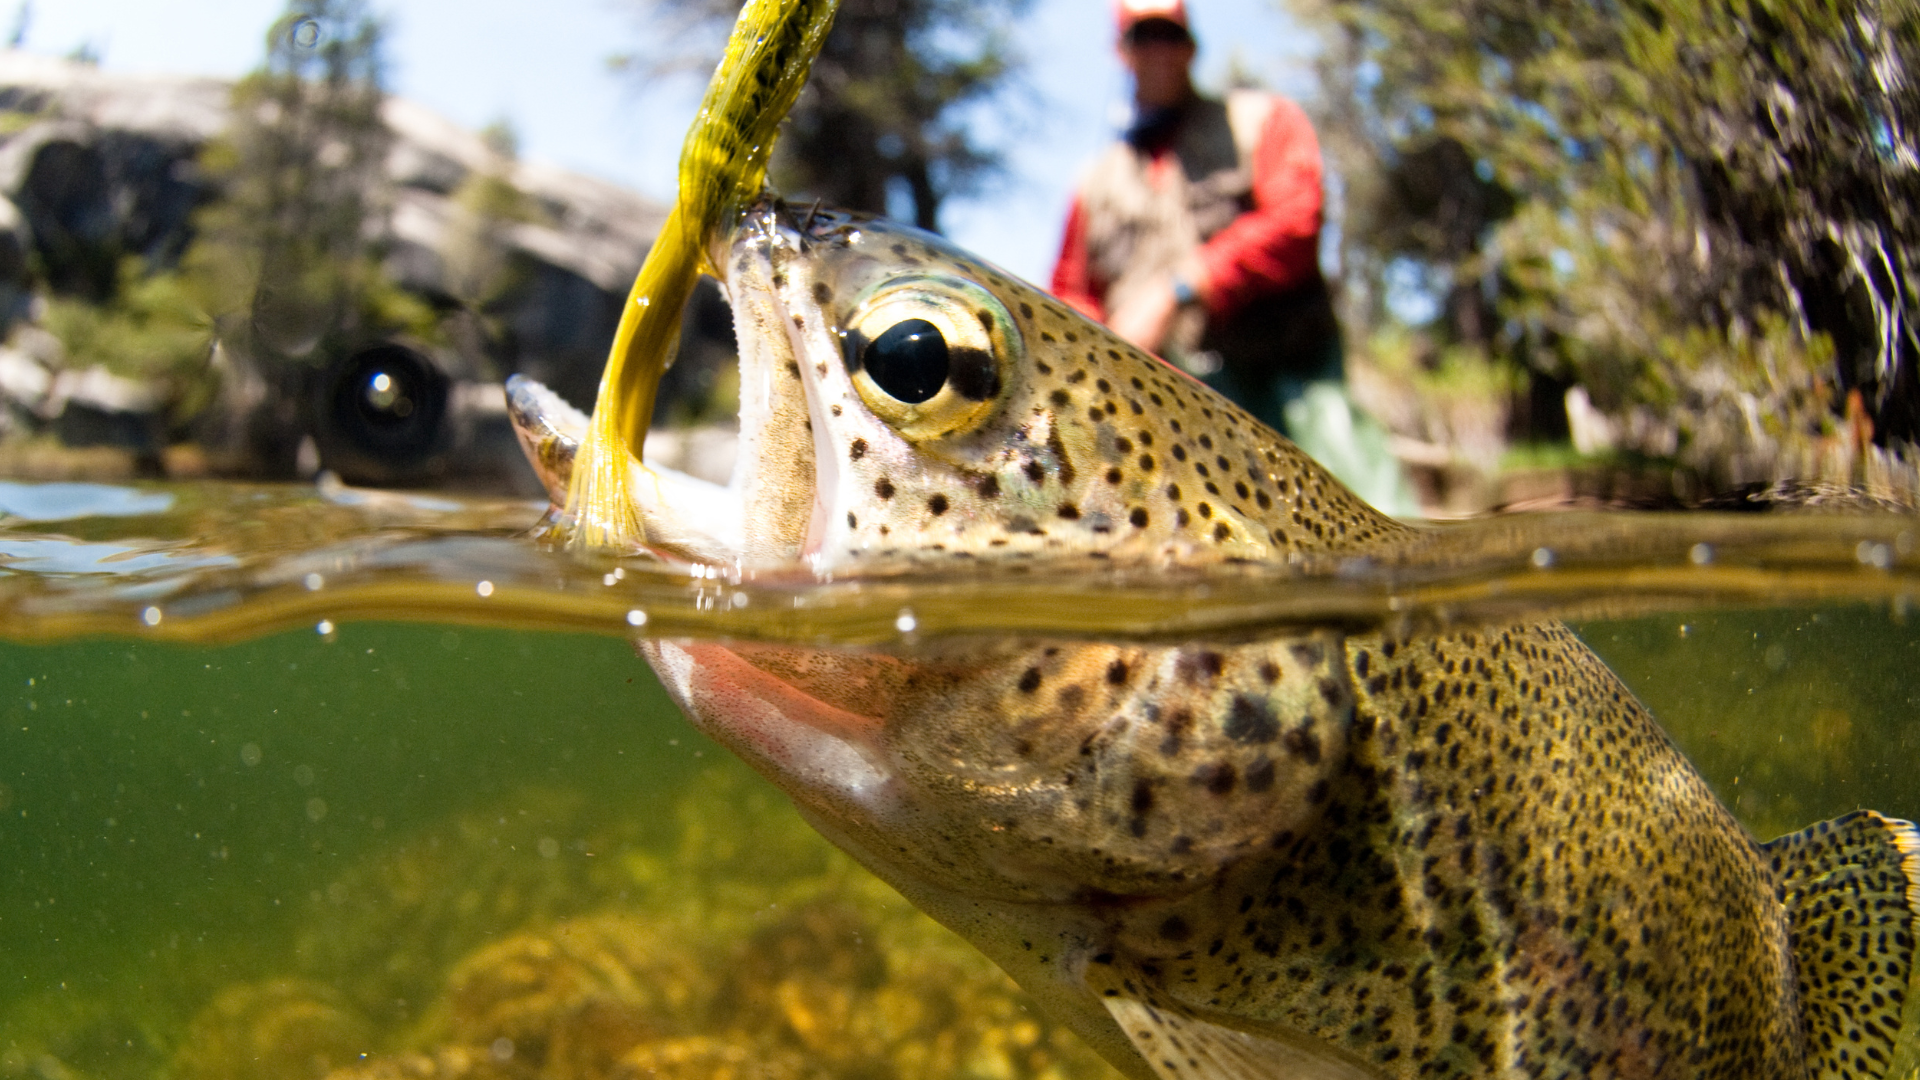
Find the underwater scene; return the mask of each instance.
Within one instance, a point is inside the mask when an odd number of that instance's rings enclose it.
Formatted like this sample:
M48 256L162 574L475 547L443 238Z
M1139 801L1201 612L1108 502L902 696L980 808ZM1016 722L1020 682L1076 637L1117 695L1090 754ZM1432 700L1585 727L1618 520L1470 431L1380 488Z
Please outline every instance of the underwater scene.
M1306 625L1455 627L1525 612L1560 612L1648 706L1741 821L1762 840L1862 807L1920 818L1912 761L1920 746L1911 518L1855 513L1784 515L1549 514L1487 519L1442 534L1454 554L1419 568L1345 564L1180 578L982 576L944 581L687 578L632 561L570 556L537 538L542 506L324 488L1 484L0 767L0 1077L1070 1078L1118 1075L972 947L923 915L812 830L777 790L688 725L632 645L640 634L757 639L911 652L943 638L1000 634L1123 641L1241 641Z

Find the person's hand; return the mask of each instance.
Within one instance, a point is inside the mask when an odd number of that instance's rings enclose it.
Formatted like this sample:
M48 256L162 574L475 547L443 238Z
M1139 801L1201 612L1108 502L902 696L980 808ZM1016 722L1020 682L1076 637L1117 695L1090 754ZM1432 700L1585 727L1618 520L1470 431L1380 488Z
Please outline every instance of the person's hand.
M1113 311L1107 324L1116 334L1137 346L1157 355L1164 343L1179 305L1170 279L1157 287L1136 293L1127 303Z

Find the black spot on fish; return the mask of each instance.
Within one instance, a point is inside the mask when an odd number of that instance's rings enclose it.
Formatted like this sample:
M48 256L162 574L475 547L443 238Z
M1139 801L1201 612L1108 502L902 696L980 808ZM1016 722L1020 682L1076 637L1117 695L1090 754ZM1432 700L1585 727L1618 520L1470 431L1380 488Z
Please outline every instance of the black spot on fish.
M1191 777L1192 782L1203 787L1210 793L1217 796L1225 796L1233 790L1238 780L1237 771L1231 763L1207 763L1195 769Z
M928 498L927 502L928 508L932 514L936 516L942 515L949 509L949 502L945 495L937 493Z
M1287 732L1283 740L1283 745L1289 753L1311 765L1318 764L1321 758L1320 742L1307 723L1303 725Z
M1210 681L1217 678L1223 672L1224 660L1220 653L1209 651L1198 652L1183 652L1177 657L1175 667L1177 677L1189 684L1196 684L1204 679Z
M1129 675L1129 668L1125 661L1117 659L1109 664L1106 673L1106 679L1109 684L1117 686L1125 684Z
M1273 741L1279 735L1279 723L1269 704L1264 700L1244 694L1234 694L1222 729L1229 739L1245 744L1266 743Z
M881 499L891 499L895 493L894 487L888 478L882 477L874 484L874 492Z
M1143 508L1135 507L1129 512L1129 520L1132 525L1137 528L1143 528L1147 526L1149 520L1147 511Z
M815 302L822 306L826 306L831 302L833 294L831 289L823 282L815 282L812 289L812 294Z
M1245 788L1251 793L1263 793L1269 790L1274 783L1276 770L1274 760L1262 756L1249 768L1245 776Z
M1050 399L1055 406L1064 408L1070 404L1071 398L1069 394L1064 390L1055 389L1050 395Z
M1076 505L1072 503L1064 503L1058 509L1057 513L1060 518L1068 520L1077 520L1081 515L1080 511Z
M866 441L862 438L856 438L849 444L849 456L850 460L859 460L866 454L868 447Z
M947 384L964 399L979 402L986 401L998 395L1001 388L999 373L991 353L985 350L961 347L955 347L950 350Z
M1028 460L1023 466L1024 473L1035 485L1043 482L1045 475L1044 468L1038 461Z
M976 493L983 499L990 499L997 498L1000 492L998 481L996 476L989 474L980 478L975 486Z
M1023 301L1020 305L1020 312L1023 318L1030 320L1034 317L1033 307L1028 303Z
M1173 757L1180 753L1185 735L1191 728L1194 716L1189 709L1175 709L1166 716L1166 733L1159 748L1160 753L1164 756Z
M1042 680L1042 676L1038 667L1029 667L1023 674L1017 684L1017 688L1020 692L1030 694L1038 690Z

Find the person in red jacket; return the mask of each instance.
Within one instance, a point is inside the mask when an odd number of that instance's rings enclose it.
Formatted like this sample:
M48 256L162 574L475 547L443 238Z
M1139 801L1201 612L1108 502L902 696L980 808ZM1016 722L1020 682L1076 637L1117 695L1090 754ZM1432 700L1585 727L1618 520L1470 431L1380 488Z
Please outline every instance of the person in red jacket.
M1221 101L1198 95L1189 75L1195 49L1183 0L1118 0L1119 55L1134 78L1134 115L1124 135L1095 161L1075 194L1051 285L1055 294L1136 344L1178 363L1282 431L1285 407L1312 383L1342 379L1341 336L1317 261L1322 210L1322 166L1316 134L1299 105L1271 93L1234 90Z

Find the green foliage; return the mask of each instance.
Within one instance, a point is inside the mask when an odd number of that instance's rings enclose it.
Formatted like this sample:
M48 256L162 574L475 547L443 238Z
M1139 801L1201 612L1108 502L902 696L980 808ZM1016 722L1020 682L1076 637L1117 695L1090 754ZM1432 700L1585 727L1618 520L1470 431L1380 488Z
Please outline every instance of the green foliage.
M192 416L209 401L216 383L208 362L213 327L177 272L146 273L141 259L129 258L121 262L117 295L107 304L95 304L73 296L48 299L44 326L64 344L71 367L103 366L115 375L157 383L169 404L170 421L178 423Z
M233 93L234 121L227 133L204 149L201 165L224 193L196 217L197 239L182 261L190 286L227 338L262 363L321 362L356 338L431 325L431 315L400 294L379 272L380 253L366 238L382 207L376 202L390 136L382 121L380 29L360 0L294 0L269 33L266 65L237 83Z
M1920 5L1913 0L1843 0L1818 6L1753 0L1676 0L1670 3L1474 0L1292 0L1304 15L1337 29L1325 66L1331 100L1326 143L1349 183L1345 265L1370 322L1392 317L1381 293L1366 288L1393 259L1417 260L1437 283L1445 316L1421 331L1441 341L1475 344L1531 370L1582 383L1605 411L1671 411L1683 460L1731 480L1733 459L1761 449L1749 436L1701 440L1698 431L1777 428L1780 440L1807 442L1830 430L1839 397L1857 387L1874 409L1884 438L1920 436L1915 376L1920 339L1912 318L1920 299L1920 162L1908 124L1920 111Z
M936 230L940 204L948 197L973 191L1003 168L1003 150L982 137L975 122L989 108L1004 127L1010 99L1004 93L1020 66L1008 33L1009 23L1027 10L1032 0L842 0L835 22L776 148L771 170L775 186L795 200L816 198L835 206L875 213L889 212L891 191L905 194L915 225ZM646 10L671 24L654 52L617 58L616 63L651 76L710 68L739 7L735 0L645 0ZM693 35L707 39L700 47L684 48Z
M503 233L517 223L539 223L543 217L535 201L517 188L501 172L476 170L468 174L450 197L457 214L450 224L443 254L447 277L447 292L476 312L510 292L521 280L505 246Z

